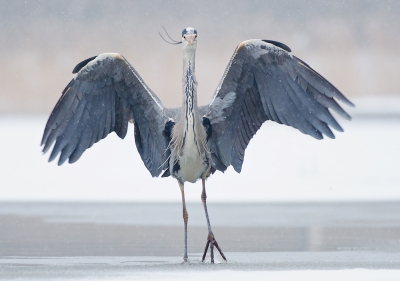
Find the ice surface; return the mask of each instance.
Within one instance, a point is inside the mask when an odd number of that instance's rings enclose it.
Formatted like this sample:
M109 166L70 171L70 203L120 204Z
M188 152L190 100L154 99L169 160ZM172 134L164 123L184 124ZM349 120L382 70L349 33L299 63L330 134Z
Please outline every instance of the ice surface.
M53 280L248 280L350 280L359 280L364 281L374 280L397 281L400 277L400 272L399 268L400 256L386 253L361 253L356 254L347 252L336 254L329 253L315 254L297 252L280 254L272 253L228 253L235 258L230 263L213 265L196 261L188 265L182 265L175 259L171 257L115 257L109 258L105 257L85 258L46 258L42 259L20 258L0 260L1 279L13 279L17 277L21 280ZM361 265L367 265L368 269L360 269Z
M190 265L182 265L183 239L182 210L180 203L137 203L117 202L113 203L35 202L1 202L0 207L0 279L38 280L204 280L208 278L223 280L241 280L247 276L253 280L359 280L395 280L400 277L400 202L363 202L221 203L210 202L209 211L214 234L229 261L225 264L217 254L218 264L212 265L208 254L205 263L200 262L207 234L207 229L203 211L199 203L188 203L189 218L188 239Z
M111 281L118 280L161 280L165 281L174 280L184 280L193 281L197 280L201 281L208 280L242 280L263 281L267 280L282 281L290 281L294 280L299 281L305 280L310 281L322 281L335 281L339 280L344 281L352 281L356 280L361 281L374 281L378 280L393 281L398 281L400 277L400 270L374 270L355 269L353 270L316 270L312 271L306 270L301 271L297 270L289 271L241 271L223 270L215 272L188 272L185 274L174 272L150 272L133 274L119 277L109 278L106 279ZM104 278L90 278L91 281L104 280ZM78 280L74 278L66 280Z

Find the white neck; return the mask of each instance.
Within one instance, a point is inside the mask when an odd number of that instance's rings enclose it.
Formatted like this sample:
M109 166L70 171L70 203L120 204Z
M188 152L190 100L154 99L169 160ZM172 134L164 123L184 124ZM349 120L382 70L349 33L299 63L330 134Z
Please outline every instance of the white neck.
M183 74L182 78L183 86L183 94L182 107L184 110L181 114L189 114L189 111L193 109L194 114L197 114L197 80L195 76L195 54L196 48L185 47L183 50Z
M172 143L174 148L174 152L178 155L182 155L184 149L189 149L185 155L203 155L206 150L206 133L201 123L201 119L198 112L197 101L197 81L195 75L195 46L190 46L186 45L183 49L183 74L182 78L183 86L182 112L180 118L173 128L172 135Z
M194 74L195 66L195 56L196 48L184 47L183 50L183 67L184 73L185 75L185 71L190 64L191 67Z

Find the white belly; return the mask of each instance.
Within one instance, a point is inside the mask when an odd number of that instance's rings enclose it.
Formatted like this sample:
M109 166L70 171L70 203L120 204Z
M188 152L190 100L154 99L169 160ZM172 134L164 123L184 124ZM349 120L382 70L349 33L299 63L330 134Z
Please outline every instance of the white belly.
M201 155L197 146L194 140L194 136L193 131L189 130L186 135L185 142L182 151L182 156L178 156L178 161L180 168L178 172L175 176L183 182L189 181L193 183L201 177L208 167L206 156L204 152Z
M180 157L179 160L180 169L179 173L180 177L183 182L188 181L193 183L202 176L207 167L207 166L203 158L197 153L195 154L189 155L186 157Z

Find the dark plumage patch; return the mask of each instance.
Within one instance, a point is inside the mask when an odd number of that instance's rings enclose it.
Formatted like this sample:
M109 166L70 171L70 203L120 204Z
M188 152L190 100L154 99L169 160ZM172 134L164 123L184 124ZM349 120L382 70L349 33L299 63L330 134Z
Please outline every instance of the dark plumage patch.
M177 162L176 162L173 167L173 174L177 174L179 172L180 168L180 164Z
M163 131L164 136L167 138L168 142L169 143L171 139L172 129L174 127L175 123L174 121L170 120L165 124L165 127Z
M143 150L142 139L140 133L138 124L135 121L134 123L134 133L135 143L137 148L140 154L141 152L142 154Z
M171 120L169 120L165 125L165 127L163 131L163 135L164 135L167 141L167 148L169 144L171 140L171 138L172 130L175 124L175 122ZM168 166L167 168L164 172L161 177L167 177L171 176L170 171L169 164ZM170 151L167 151L167 152L169 156ZM167 162L169 163L169 161Z
M273 44L274 45L287 51L287 52L291 52L291 49L286 45L280 42L275 41L271 40L261 40L267 43Z
M168 168L167 170L165 170L161 177L164 177L162 178L167 177L171 176L170 171Z
M72 72L73 74L77 73L86 65L91 61L95 59L98 56L94 56L92 57L87 59L83 61L76 65Z
M212 135L212 129L211 124L209 119L205 117L203 117L202 123L206 130L207 137L207 141L209 140Z

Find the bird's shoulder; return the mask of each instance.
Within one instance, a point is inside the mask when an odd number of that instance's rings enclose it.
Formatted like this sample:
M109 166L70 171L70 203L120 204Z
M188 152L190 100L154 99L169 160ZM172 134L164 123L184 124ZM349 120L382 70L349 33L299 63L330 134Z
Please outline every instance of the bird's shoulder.
M105 67L110 68L111 65L116 65L120 64L125 65L129 65L128 61L125 58L125 57L118 53L101 53L103 54L96 55L82 61L75 66L72 72L74 74L82 75L82 74L99 69L100 67L100 69Z
M291 53L290 55L291 50L288 46L283 43L277 41L264 39L251 39L242 42L238 45L232 58L233 60L237 61L241 60L246 61L251 61L259 59L262 56L268 56L272 57L274 62L279 62L292 57Z
M266 50L275 50L280 51L278 50L283 50L287 52L291 52L291 51L290 47L283 43L277 41L265 39L250 39L242 42L238 45L237 49L240 50L242 49L251 50L258 48Z

